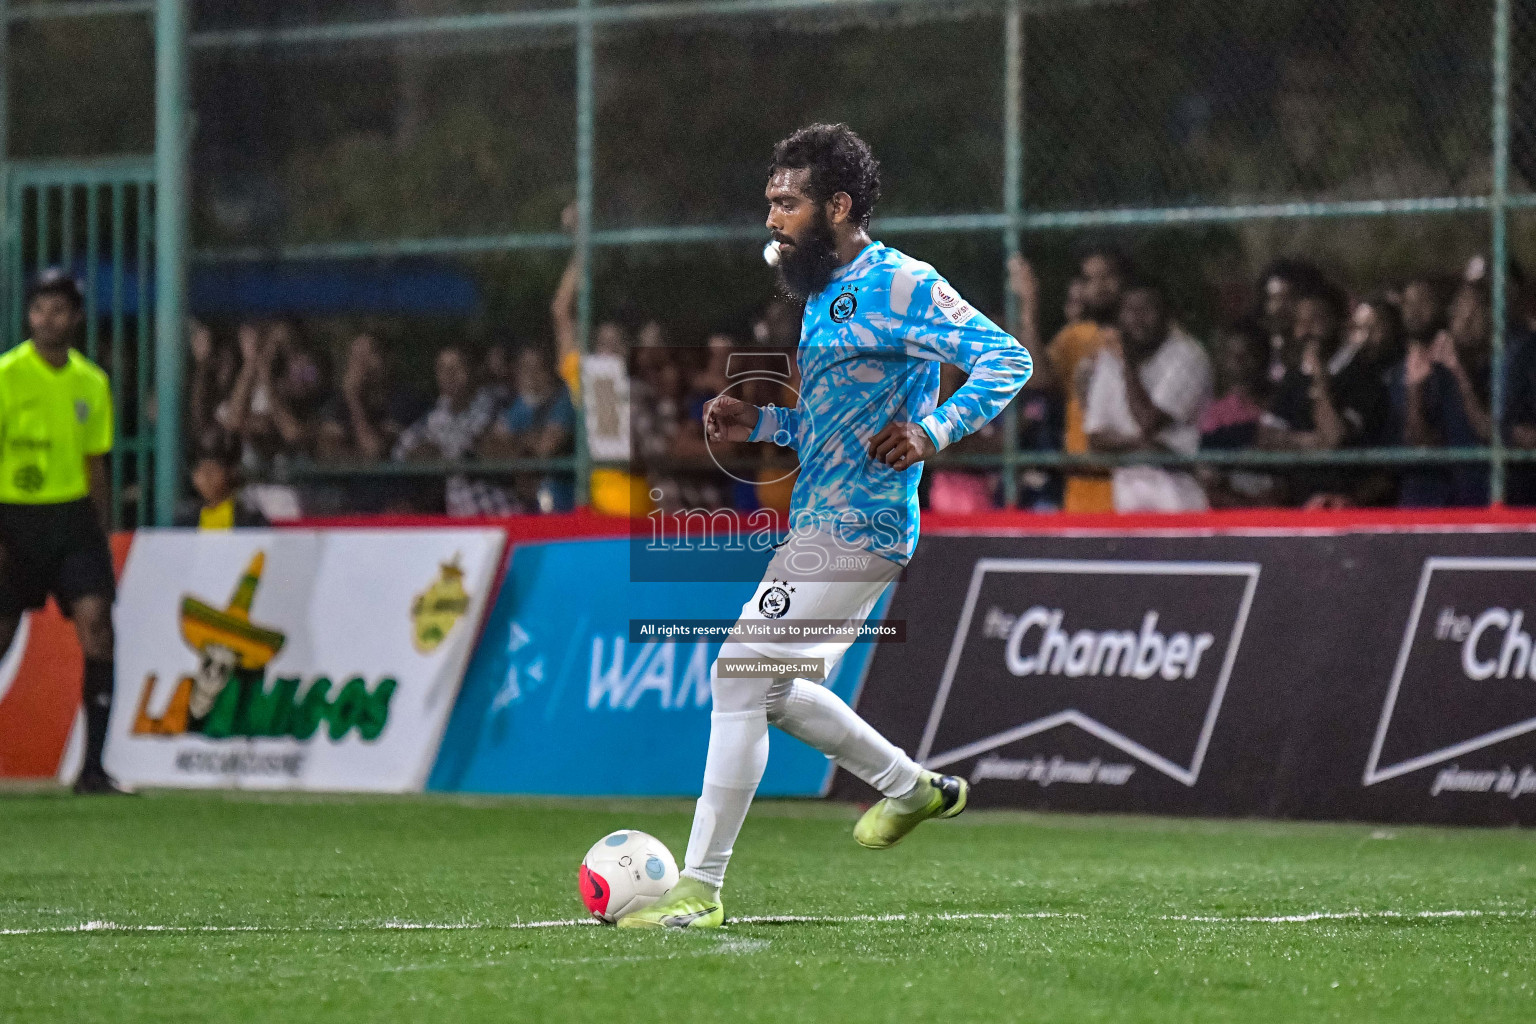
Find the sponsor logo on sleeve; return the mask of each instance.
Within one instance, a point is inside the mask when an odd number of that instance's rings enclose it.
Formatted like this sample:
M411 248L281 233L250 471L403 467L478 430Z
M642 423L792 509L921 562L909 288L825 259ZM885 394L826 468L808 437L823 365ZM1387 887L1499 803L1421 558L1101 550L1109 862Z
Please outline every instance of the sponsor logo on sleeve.
M946 319L956 326L962 326L974 317L976 310L961 298L959 294L943 281L936 281L932 287L932 298L935 306Z
M1059 752L1067 730L1087 735L1102 755L1118 752L1186 786L1195 785L1213 734L1261 571L1255 563L998 559L977 561L946 664L917 755L925 766L970 773L972 781L995 780L1046 785L1056 782L1124 785L1135 766L1098 757L1070 761Z
M1536 769L1461 764L1459 758L1536 730L1536 558L1429 558L1424 562L1362 782L1367 787L1438 765L1434 778L1425 777L1433 795L1449 792L1498 793L1511 796L1536 790Z

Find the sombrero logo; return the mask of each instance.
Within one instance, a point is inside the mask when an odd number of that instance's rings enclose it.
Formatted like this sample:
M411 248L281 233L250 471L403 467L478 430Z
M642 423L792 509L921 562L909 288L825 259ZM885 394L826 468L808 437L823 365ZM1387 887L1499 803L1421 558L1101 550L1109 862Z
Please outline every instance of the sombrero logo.
M361 676L349 679L333 692L334 681L322 675L309 680L279 675L268 687L265 670L284 645L285 633L252 621L249 614L264 569L265 555L257 551L235 588L227 607L219 609L190 594L183 597L180 607L181 637L201 660L197 673L180 677L162 713L153 718L148 711L158 678L153 672L146 677L131 732L140 736L175 736L192 733L211 738L289 737L307 741L323 724L332 740L340 740L354 729L365 742L377 739L387 721L390 700L398 684L393 678L384 678L371 688Z

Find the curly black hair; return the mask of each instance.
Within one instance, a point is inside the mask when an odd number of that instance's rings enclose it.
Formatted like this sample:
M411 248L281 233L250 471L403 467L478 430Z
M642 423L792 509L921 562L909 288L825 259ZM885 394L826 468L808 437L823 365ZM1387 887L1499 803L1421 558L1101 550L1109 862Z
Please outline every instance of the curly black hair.
M818 204L828 201L838 192L846 193L852 201L851 218L866 229L880 195L879 164L867 143L846 124L818 124L803 127L781 141L774 147L769 173L784 169L809 169L808 193Z

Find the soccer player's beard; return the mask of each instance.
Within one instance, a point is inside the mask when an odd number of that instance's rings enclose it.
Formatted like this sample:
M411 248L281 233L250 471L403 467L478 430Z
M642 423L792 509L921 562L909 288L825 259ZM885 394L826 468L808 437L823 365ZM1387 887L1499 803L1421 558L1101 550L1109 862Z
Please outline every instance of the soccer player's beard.
M778 267L780 288L788 296L798 301L802 301L827 287L840 262L829 220L824 210L818 210L812 223L803 236L786 249L781 249Z

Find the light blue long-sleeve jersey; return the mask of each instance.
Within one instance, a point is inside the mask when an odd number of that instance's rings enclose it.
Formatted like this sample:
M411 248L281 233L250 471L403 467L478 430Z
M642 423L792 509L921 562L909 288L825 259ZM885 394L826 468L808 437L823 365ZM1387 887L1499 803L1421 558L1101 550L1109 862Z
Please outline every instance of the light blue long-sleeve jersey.
M919 536L918 486L922 464L897 471L869 455L869 440L893 420L920 422L939 450L974 431L1002 412L1033 372L1029 352L958 295L931 266L875 241L833 275L830 285L807 299L798 354L802 390L795 408L765 406L750 438L796 448L801 466L790 504L794 522L818 521L835 530L844 543L904 564L911 558ZM941 406L937 406L941 363L957 364L970 378Z

